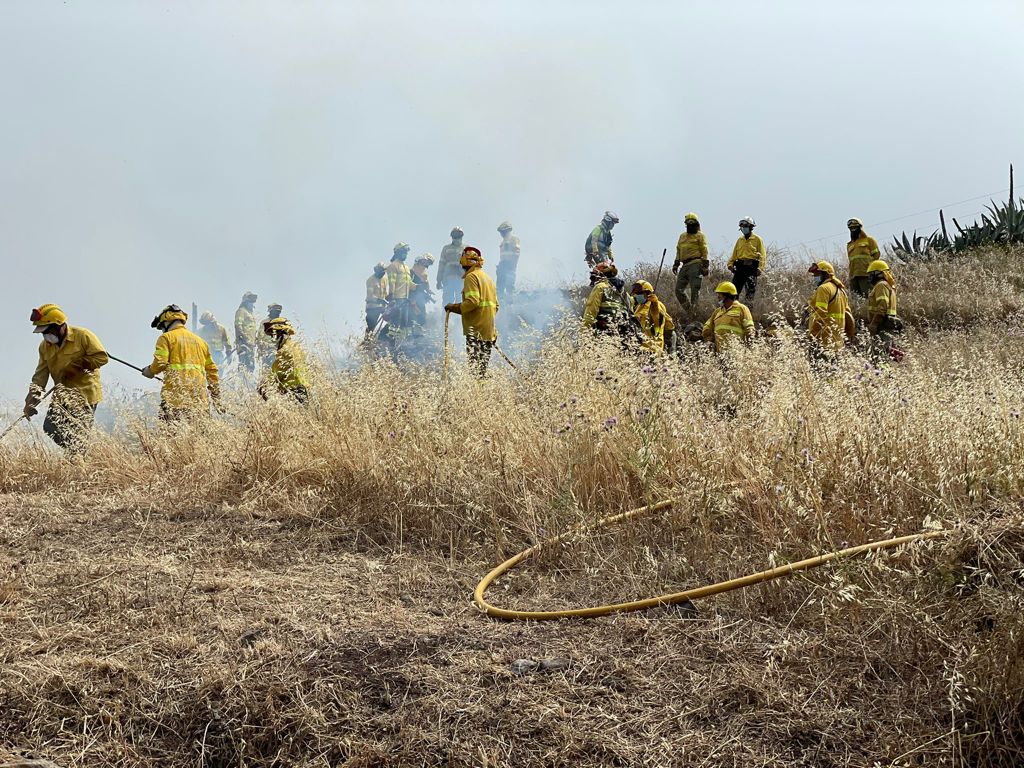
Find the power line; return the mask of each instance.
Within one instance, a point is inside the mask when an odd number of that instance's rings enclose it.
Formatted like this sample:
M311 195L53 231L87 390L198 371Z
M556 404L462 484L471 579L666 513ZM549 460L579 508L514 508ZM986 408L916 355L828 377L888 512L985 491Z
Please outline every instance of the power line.
M880 226L912 218L930 213L935 213L942 210L966 203L993 197L995 195L1001 194L1009 191L1009 188L1003 189L956 202L944 204L934 208L925 210L878 222L871 222L872 227ZM800 242L793 245L788 245L784 247L797 247L809 245L813 243L818 243L822 241L845 237L848 233L842 233L838 234L828 235L819 238ZM970 216L980 215L981 211L973 214L967 214Z

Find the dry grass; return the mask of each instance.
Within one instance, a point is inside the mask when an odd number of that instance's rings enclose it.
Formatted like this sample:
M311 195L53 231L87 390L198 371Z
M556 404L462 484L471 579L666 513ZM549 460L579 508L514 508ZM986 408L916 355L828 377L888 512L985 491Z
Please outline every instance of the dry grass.
M200 432L165 435L125 414L119 433L97 441L85 465L68 464L39 442L14 442L0 454L0 757L33 754L70 766L673 765L802 766L1019 765L1024 754L1024 509L1024 390L1021 285L1000 281L999 254L985 254L965 268L931 264L904 275L903 314L917 323L904 365L878 370L853 355L832 372L815 371L794 337L746 350L723 365L704 354L652 369L600 346L576 349L570 339L555 339L517 376L496 364L494 378L476 383L458 368L451 390L442 390L436 370L399 371L385 364L321 378L313 412L240 396L229 417ZM674 609L593 621L530 625L494 623L477 614L469 594L485 569L535 540L579 521L669 495L681 498L674 510L543 557L499 583L492 596L499 604L553 607L599 603L718 580L834 547L940 525L954 532L944 540L704 601L695 620ZM797 272L767 284L755 309L784 310L806 288ZM516 676L512 660L570 658L569 669Z

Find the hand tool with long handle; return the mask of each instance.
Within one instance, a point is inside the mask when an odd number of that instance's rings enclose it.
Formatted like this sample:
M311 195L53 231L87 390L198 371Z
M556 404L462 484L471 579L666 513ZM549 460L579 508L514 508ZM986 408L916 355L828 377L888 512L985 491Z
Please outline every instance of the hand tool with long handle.
M667 253L667 248L664 248L662 258L653 288L655 294L657 293L658 285L660 281L660 277L663 269L665 260Z
M107 353L110 359L120 363L141 373L143 373L143 369L127 361ZM161 377L157 376L153 376L152 378L158 381L162 381Z
M30 417L23 413L20 417L13 422L0 436L0 441L17 426L21 421L25 420L27 421ZM42 396L36 404L38 406L51 395L56 387L56 385L47 390Z

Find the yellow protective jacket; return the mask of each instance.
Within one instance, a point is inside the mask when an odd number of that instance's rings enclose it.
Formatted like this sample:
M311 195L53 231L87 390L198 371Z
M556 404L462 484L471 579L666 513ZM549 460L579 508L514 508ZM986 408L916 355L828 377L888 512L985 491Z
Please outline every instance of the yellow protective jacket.
M218 322L207 324L199 323L199 335L207 344L212 353L224 353L231 354L232 348L228 333L225 327Z
M251 350L255 348L258 330L256 318L250 309L244 305L240 305L236 311L234 319L236 346L239 349L247 349Z
M284 392L301 387L309 389L309 382L305 354L300 345L292 337L287 337L278 348L271 369L271 373L279 389Z
M866 276L869 264L880 257L880 251L876 240L862 232L858 239L847 243L847 249L849 265L849 278Z
M513 266L517 265L520 255L520 238L512 233L503 237L499 247L499 263Z
M845 325L845 316L849 305L846 291L842 283L835 278L830 278L817 287L809 303L808 333L818 340L824 348L837 350L843 348L846 342Z
M706 264L708 261L708 245L706 237L702 230L692 234L684 232L680 235L677 243L675 263L680 264L686 264L695 260L700 260Z
M462 269L460 261L463 250L462 240L446 244L442 249L438 261L437 283L440 287L449 280L453 280L457 281L462 279Z
M872 333L876 333L880 330L885 319L891 317L897 317L897 300L895 287L884 279L879 281L874 285L868 298L868 321L869 329Z
M716 308L703 327L702 336L705 341L712 342L716 351L721 352L737 338L747 340L753 339L754 333L754 323L749 309L739 301L734 301L728 308L720 307Z
M98 369L109 362L109 358L98 338L90 330L69 325L64 342L60 345L54 345L44 341L39 344L39 356L26 402L34 406L45 391L50 379L57 385L53 397L55 403L72 407L79 405L83 399L90 407L102 401L102 389Z
M618 316L624 318L628 316L621 295L607 279L602 279L594 284L588 297L583 314L583 327L590 328L596 324L599 317L605 315Z
M727 266L731 268L740 260L752 260L757 261L759 269L764 270L766 265L766 252L764 243L761 237L752 233L749 238L740 235L735 245Z
M634 316L644 337L642 344L648 351L663 352L665 343L665 331L674 330L674 323L665 306L655 294L651 294L645 302L637 305L634 311Z
M366 280L366 300L365 302L367 309L378 309L384 307L389 291L389 281L386 273L378 279L374 273Z
M386 270L387 286L388 289L387 300L399 300L408 299L412 285L412 281L409 267L403 262L397 259L390 262Z
M499 308L495 285L491 277L478 267L472 267L464 274L462 300L452 311L462 316L463 335L474 337L484 341L495 341L497 337L495 326L495 316Z
M215 401L219 399L219 379L217 367L212 359L206 342L183 326L177 326L161 335L157 340L153 360L149 368L154 375L163 374L162 400L168 408L183 409L208 409L207 390Z

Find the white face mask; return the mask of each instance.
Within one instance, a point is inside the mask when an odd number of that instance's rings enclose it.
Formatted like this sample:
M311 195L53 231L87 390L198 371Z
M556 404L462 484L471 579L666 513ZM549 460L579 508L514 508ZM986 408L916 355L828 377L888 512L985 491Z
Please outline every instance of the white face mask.
M58 336L54 334L48 333L44 333L43 337L46 342L50 344L55 345L59 344L60 340Z

